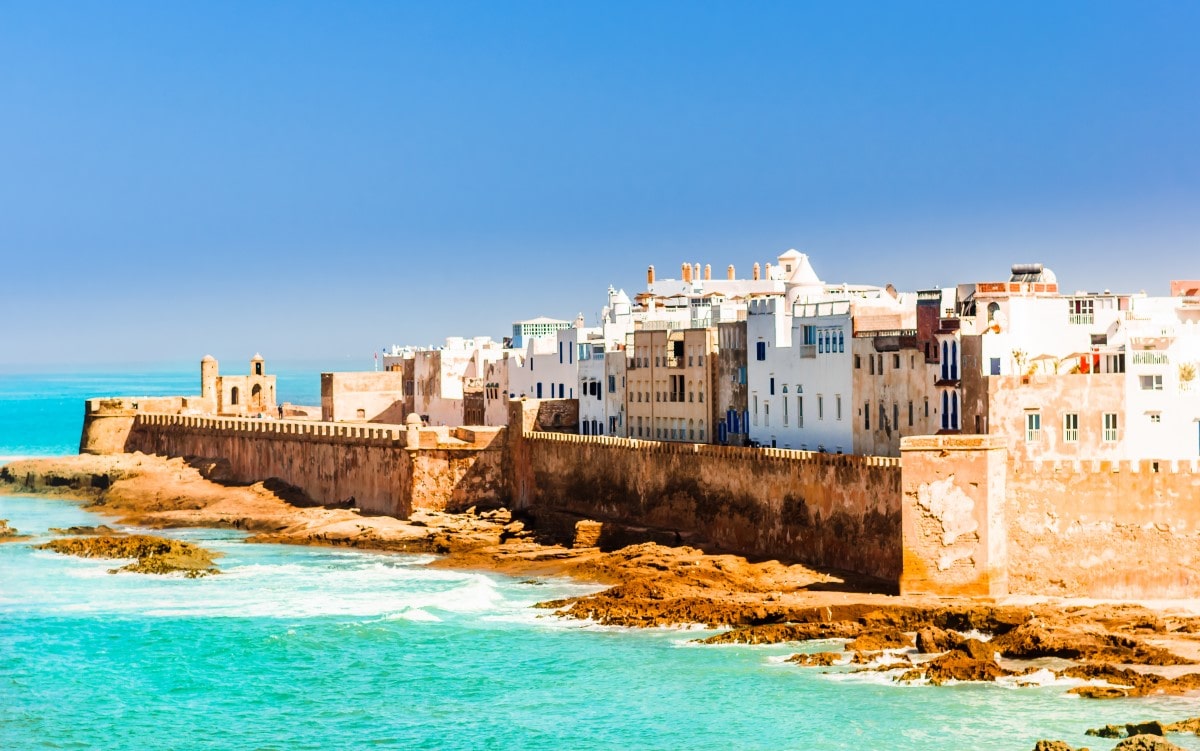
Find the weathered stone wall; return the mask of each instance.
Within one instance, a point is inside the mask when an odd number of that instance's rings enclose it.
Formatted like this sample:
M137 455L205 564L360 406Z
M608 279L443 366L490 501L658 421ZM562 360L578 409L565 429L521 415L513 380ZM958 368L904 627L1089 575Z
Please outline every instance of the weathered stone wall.
M699 537L729 551L802 561L897 581L901 567L900 524L900 471L897 459L826 455L808 452L645 441L607 437L587 437L534 432L509 436L514 462L513 502L520 508L572 513L593 519L657 527Z
M218 458L228 460L234 480L248 483L275 477L300 488L315 501L328 504L353 500L365 511L407 518L414 509L459 509L475 503L501 503L506 490L503 474L503 442L488 436L485 446L443 442L436 433L411 435L401 426L365 427L305 421L294 422L152 414L141 414L136 417L123 450L172 456Z
M1106 598L1200 598L1200 461L1091 461L1073 462L1012 462L1007 471L1007 519L1010 590L1015 594L1064 594Z
M903 567L901 594L924 594L995 597L1007 594L1006 522L1004 513L1006 454L1002 437L945 435L912 437L902 439Z

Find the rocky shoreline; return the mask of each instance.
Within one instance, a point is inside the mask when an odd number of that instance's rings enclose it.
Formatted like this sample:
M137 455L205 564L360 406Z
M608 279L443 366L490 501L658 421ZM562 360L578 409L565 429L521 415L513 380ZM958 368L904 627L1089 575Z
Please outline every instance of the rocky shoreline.
M694 547L641 543L614 550L596 548L594 530L582 520L572 546L547 543L531 519L522 519L503 509L474 509L466 514L418 513L408 520L363 515L352 509L293 505L288 488L280 483L233 484L222 478L221 463L134 455L23 460L0 467L0 492L50 495L79 500L117 522L151 528L230 527L249 531L253 542L348 546L383 551L438 554L434 567L484 569L519 576L565 576L609 586L597 593L539 605L563 616L628 627L698 624L727 630L702 640L706 644L763 644L845 639L845 647L834 652L796 655L790 662L803 669L854 669L884 671L900 682L1021 681L1039 669L1029 661L1055 659L1054 674L1081 682L1072 692L1090 700L1200 691L1200 618L1191 612L1157 610L1135 605L1098 605L1056 601L1014 604L899 597L872 591L871 582L799 565L706 552Z

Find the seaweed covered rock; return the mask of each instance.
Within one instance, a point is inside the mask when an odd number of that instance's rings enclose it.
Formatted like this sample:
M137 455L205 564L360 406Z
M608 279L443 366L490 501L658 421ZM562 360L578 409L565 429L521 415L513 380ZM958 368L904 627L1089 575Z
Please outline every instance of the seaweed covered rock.
M135 558L135 562L109 571L115 573L122 571L152 574L165 574L180 572L191 579L220 572L214 565L214 554L192 543L149 535L77 537L55 539L36 547L64 554L87 558L122 559Z

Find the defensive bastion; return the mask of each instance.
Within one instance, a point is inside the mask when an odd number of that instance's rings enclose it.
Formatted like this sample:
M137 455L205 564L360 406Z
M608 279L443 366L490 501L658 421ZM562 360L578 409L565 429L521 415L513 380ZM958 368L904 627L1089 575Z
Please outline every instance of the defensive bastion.
M1200 597L1200 461L1012 463L999 436L922 436L903 439L901 459L649 441L554 432L574 423L578 403L572 400L511 401L507 428L433 427L187 415L186 398L88 400L80 452L103 454L130 452L226 460L233 481L249 483L275 477L298 488L317 503L353 502L365 512L407 517L416 509L462 510L472 505L506 505L541 519L591 519L621 527L640 526L750 556L794 560L875 577L907 594L1001 597L1007 594L1076 595L1119 599Z

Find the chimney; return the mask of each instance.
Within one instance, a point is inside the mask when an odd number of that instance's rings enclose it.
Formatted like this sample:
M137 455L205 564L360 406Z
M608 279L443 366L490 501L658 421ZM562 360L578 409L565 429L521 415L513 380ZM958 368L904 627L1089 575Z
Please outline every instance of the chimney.
M760 264L756 261L753 266L753 277L752 275L753 280L760 280Z
M690 282L692 280L691 271L691 265L687 263L683 263L681 267L682 281L686 282Z
M704 268L704 280L711 280L711 264L706 264Z
M697 263L694 265L692 278L697 281L700 281L701 277L701 267L699 263Z
M765 265L765 279L772 279L772 264L768 262Z
M647 285L655 283L655 267L649 264L647 272Z
M728 280L732 281L736 279L735 272L735 268L733 264L729 264L727 268L727 276Z

